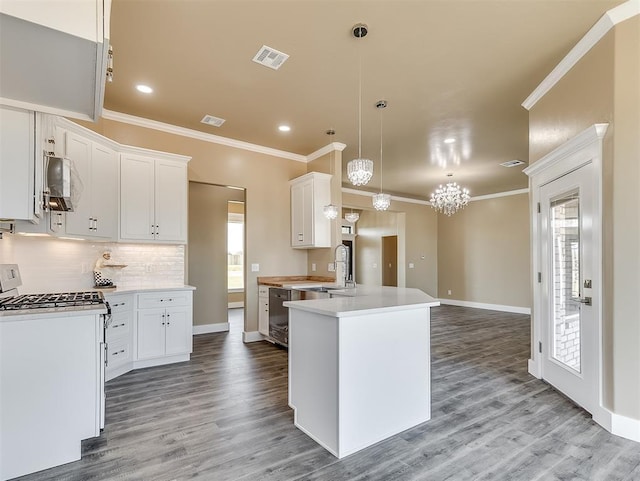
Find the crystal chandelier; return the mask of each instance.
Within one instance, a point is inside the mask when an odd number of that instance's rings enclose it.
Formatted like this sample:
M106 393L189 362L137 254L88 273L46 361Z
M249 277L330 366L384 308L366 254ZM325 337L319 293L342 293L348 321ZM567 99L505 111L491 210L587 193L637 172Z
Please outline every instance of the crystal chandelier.
M351 211L351 212L345 214L345 220L350 223L356 223L359 219L359 213Z
M430 200L431 206L439 212L443 213L450 216L459 210L464 208L468 204L470 197L468 189L462 188L454 182L448 182L444 188L441 184L435 192L436 193L432 193ZM447 175L451 177L452 173Z
M338 216L338 209L336 205L331 203L324 206L323 211L325 217L330 220L335 220ZM333 178L333 162L334 164L333 155L333 146L330 141L331 152L330 163L330 173ZM333 136L336 130L330 129L326 131L326 135Z
M358 158L351 160L347 165L347 174L350 181L354 186L359 186L366 185L371 179L373 175L373 161L362 157L361 141L362 125L362 63L360 54L359 59L359 98L358 137ZM367 35L368 30L366 24L358 24L353 27L352 33L355 37L361 39Z
M373 195L373 205L376 210L381 211L385 211L389 208L391 199L390 195L383 193L383 146L382 109L386 108L387 104L386 100L381 100L376 103L376 108L380 109L380 193Z

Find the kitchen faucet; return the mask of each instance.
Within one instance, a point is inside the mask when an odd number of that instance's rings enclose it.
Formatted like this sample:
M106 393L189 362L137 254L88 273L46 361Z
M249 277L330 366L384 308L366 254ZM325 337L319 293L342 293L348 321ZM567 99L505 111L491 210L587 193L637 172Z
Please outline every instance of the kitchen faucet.
M336 274L336 284L342 287L346 287L348 268L348 248L342 244L338 244L335 249L334 254L334 267ZM341 250L340 257L338 257L338 252L339 248ZM341 266L341 270L339 273L338 268L339 264Z

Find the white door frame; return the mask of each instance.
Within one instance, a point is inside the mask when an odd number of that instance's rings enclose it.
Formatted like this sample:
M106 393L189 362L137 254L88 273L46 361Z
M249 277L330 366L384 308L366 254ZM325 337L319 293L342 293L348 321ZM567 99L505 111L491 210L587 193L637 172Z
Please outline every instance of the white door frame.
M542 323L546 322L543 309L543 285L539 280L544 270L541 264L541 236L538 211L540 202L540 188L556 179L585 165L592 163L594 180L593 189L594 198L593 215L593 286L592 291L594 320L597 324L596 333L597 338L596 349L596 374L598 385L598 397L592 417L610 431L610 412L603 407L602 300L603 276L602 271L602 160L603 138L607 130L607 123L593 125L555 149L523 171L529 176L531 198L530 207L532 250L532 277L533 299L531 349L532 357L528 363L529 373L540 379L542 375L542 356L539 351L539 347L542 342Z

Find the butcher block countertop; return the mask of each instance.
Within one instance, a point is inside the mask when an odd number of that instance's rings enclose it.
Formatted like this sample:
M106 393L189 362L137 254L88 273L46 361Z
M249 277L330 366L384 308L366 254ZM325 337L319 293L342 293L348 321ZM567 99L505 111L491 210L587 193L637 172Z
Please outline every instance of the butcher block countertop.
M265 276L256 278L259 285L266 285L272 287L288 287L306 285L304 286L320 285L327 283L335 283L335 278L322 276Z

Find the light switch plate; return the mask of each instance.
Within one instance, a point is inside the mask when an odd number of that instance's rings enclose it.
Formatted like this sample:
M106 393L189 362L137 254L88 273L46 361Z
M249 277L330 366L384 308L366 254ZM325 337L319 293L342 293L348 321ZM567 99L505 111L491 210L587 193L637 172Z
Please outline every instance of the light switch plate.
M333 263L328 263L328 267L327 268L329 272L335 272L335 264Z
M316 263L312 263L311 266L311 271L315 272L316 270Z
M409 263L409 268L412 269L414 268L414 263Z
M251 266L251 271L254 272L259 272L259 264L257 263L252 263Z

